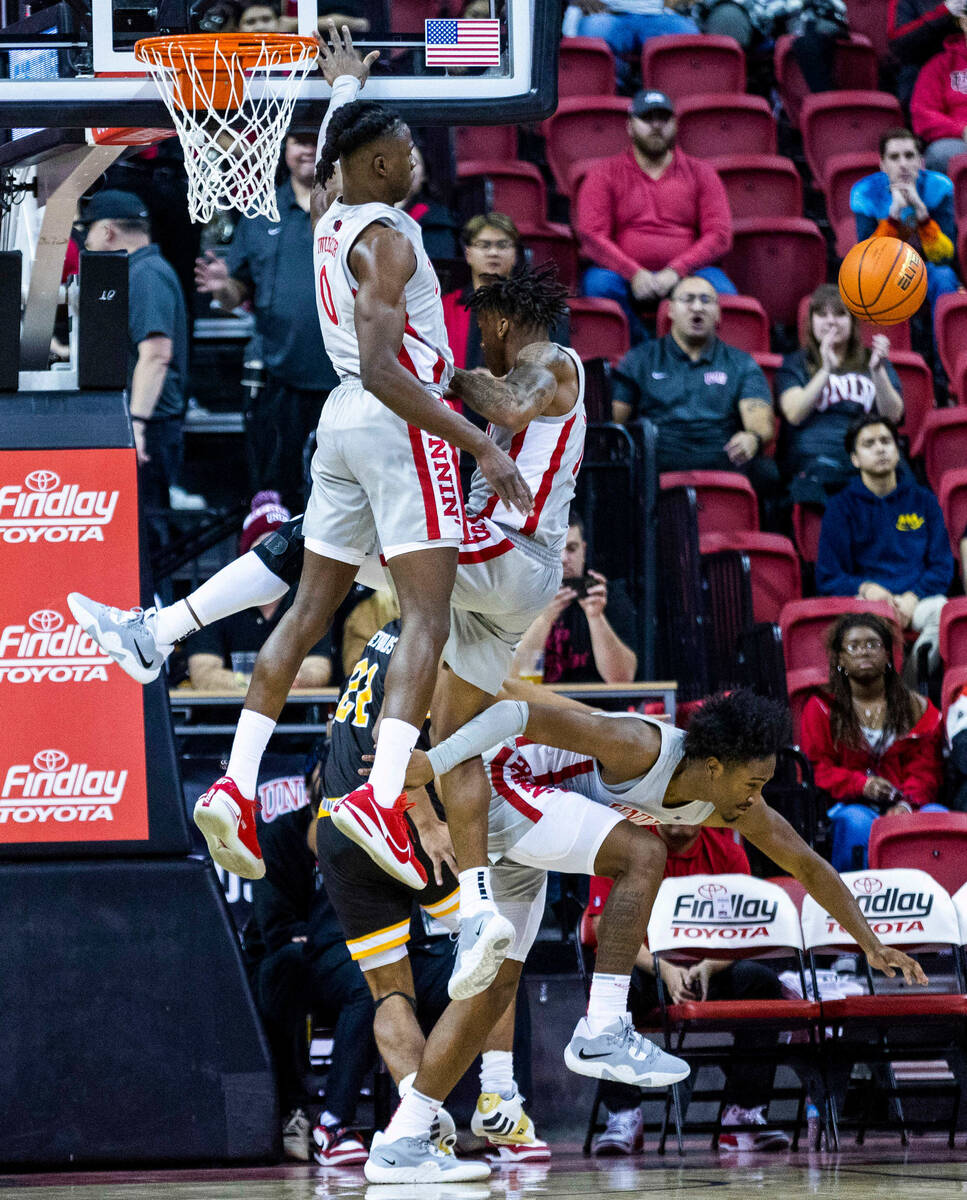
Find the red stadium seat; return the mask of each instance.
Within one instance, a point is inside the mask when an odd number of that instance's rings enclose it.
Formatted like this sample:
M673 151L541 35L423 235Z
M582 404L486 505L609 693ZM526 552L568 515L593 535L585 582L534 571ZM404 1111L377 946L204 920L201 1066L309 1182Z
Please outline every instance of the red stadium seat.
M630 343L627 317L618 303L612 300L595 298L573 298L568 300L570 312L570 345L583 359L606 358L614 365L629 351Z
M967 407L957 406L952 408L934 410L927 414L921 429L921 447L928 484L935 493L939 494L945 471L959 469L967 460Z
M716 335L724 342L750 353L760 351L769 352L769 322L766 312L755 298L750 296L723 294L719 298L721 316ZM662 300L657 311L657 333L659 337L666 335L670 328L670 308L668 300Z
M389 6L390 14L390 32L398 34L418 34L422 39L424 32L424 23L427 18L433 18L445 14L444 6L437 0L393 0Z
M530 264L536 267L552 261L557 267L559 279L572 293L576 292L578 280L578 247L576 239L568 226L547 223L531 227L520 226L519 232Z
M545 183L538 168L533 164L519 161L469 160L457 164L457 180L462 181L478 178L483 180L486 194L485 211L506 213L519 225L537 226L546 220L547 204Z
M874 150L831 155L826 164L826 175L822 183L829 220L836 236L836 253L843 258L851 247L856 244L856 218L850 207L850 192L855 182L879 170L879 155Z
M748 557L750 566L753 613L756 622L778 622L783 605L802 597L802 586L800 561L794 545L789 539L780 535L731 529L728 533L711 533L700 536L700 550L703 555L725 550L739 551Z
M967 237L965 237L965 230L967 230L967 226L961 225L958 234L956 251L957 257L960 267L960 272L962 276L965 268L963 264L967 263Z
M801 558L808 563L815 563L817 559L820 534L824 510L820 505L795 503L792 512L793 538Z
M705 158L737 154L776 154L777 139L775 122L769 105L762 97L742 94L718 93L684 97L676 103L678 130L677 143L686 153Z
M888 28L889 0L849 0L848 9L848 18L851 32L865 36L871 43L878 60L882 61L888 57L890 52L887 32Z
M663 91L675 101L687 96L713 92L743 94L746 88L745 56L739 44L731 37L706 34L678 34L648 38L643 47L641 57L641 73L645 89Z
M559 99L575 96L614 95L616 79L614 55L606 42L601 38L575 37L562 39L559 49L558 88Z
M919 445L921 431L929 413L936 409L932 373L923 357L913 351L894 349L891 353L890 359L900 381L904 406L904 414L900 432L908 438L912 448Z
M730 155L709 160L725 186L733 218L784 216L802 217L802 182L792 160L780 156L750 155Z
M758 504L756 495L747 478L739 472L698 470L661 473L659 483L661 488L691 487L696 493L699 536L721 532L757 532L759 528Z
M967 352L967 293L958 292L939 297L934 310L934 330L943 367L949 378L957 375L959 362Z
M794 601L784 606L779 617L787 672L795 672L806 669L817 670L828 674L828 658L826 648L826 637L835 620L847 613L873 613L892 623L896 619L892 608L886 601L867 601L852 597L816 597ZM895 665L901 668L903 653L902 640L898 637L895 641Z
M948 533L952 552L960 563L959 543L967 531L967 466L946 471L941 481L938 498ZM967 656L963 663L967 666Z
M801 218L742 219L733 223L733 247L720 264L740 293L753 295L760 301L774 323L795 327L799 297L813 292L826 278L826 243L818 227L811 221Z
M939 650L942 661L948 667L967 667L967 597L957 597L947 601L941 612L939 640ZM960 473L967 479L967 472Z
M870 322L859 322L861 338L866 346L872 346L872 337L878 333L883 333L890 339L892 361L892 351L899 351L905 354L911 353L912 341L910 322L906 321L888 327L878 326ZM799 303L797 321L800 338L804 344L807 333L807 324L810 295L804 295Z
M559 191L568 192L569 172L572 164L587 158L589 149L593 147L594 157L610 157L626 151L629 143L627 129L629 102L627 98L614 96L568 97L560 102L555 113L542 124L546 139L546 158Z
M782 366L783 356L779 354L768 352L752 351L752 356L763 372L769 385L770 390L775 401L775 381L777 372ZM776 424L776 440L778 437L781 420L780 416L776 410L775 420ZM775 444L774 438L773 449Z
M944 674L941 691L941 707L942 717L945 725L950 706L958 696L962 689L967 688L967 666L960 667L948 667Z
M455 128L455 150L457 161L516 161L518 156L517 127L511 124L494 126L468 126Z
M799 745L802 712L809 698L816 693L826 690L828 683L828 669L824 667L809 667L794 671L787 671L786 678L790 713L793 730L793 742Z
M899 867L923 870L952 895L967 881L967 812L920 812L875 819L871 829L869 845L870 868L875 870Z
M948 173L954 184L954 201L956 218L959 225L963 225L967 218L967 148L965 153L954 158L949 162Z
M827 160L832 156L855 151L876 151L879 135L886 129L903 125L903 115L898 100L892 94L870 90L857 90L809 94L803 102L800 123L806 160L817 182L824 181Z
M854 33L836 41L833 71L837 91L848 90L876 91L878 85L878 65L875 52L867 38ZM796 127L801 127L802 111L806 100L810 94L792 49L794 38L790 35L784 35L776 40L774 56L774 67L779 95L790 122ZM830 97L838 92L819 93Z

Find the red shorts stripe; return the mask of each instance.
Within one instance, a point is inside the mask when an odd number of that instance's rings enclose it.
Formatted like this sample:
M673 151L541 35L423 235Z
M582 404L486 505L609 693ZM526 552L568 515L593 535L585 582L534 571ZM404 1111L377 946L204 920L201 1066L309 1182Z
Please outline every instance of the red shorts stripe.
M513 543L508 538L499 543L479 550L459 550L459 564L470 564L486 562L509 552L515 548Z
M440 529L437 508L429 466L423 441L423 431L408 424L408 432L424 504L428 539L433 540L440 538Z
M516 810L535 823L541 820L543 813L528 802L526 798L526 789L506 776L503 768L514 753L505 746L495 757L490 764L491 780L494 790Z

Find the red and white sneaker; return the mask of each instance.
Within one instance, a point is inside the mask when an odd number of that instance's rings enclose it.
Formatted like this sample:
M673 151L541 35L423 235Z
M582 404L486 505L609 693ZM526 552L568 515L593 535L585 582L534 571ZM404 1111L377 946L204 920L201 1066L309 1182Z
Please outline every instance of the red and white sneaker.
M256 800L244 797L233 780L226 776L217 780L196 802L193 813L194 822L205 836L212 859L224 869L245 879L261 879L265 873L265 866L257 838L256 815L259 805Z
M330 1127L319 1124L312 1130L312 1153L314 1161L321 1166L345 1166L365 1163L369 1152L356 1133L343 1129Z
M400 794L391 809L384 809L375 802L372 786L368 783L333 803L330 816L336 828L367 852L372 860L386 872L409 887L419 890L425 887L427 882L426 872L415 853L404 814L410 806L407 801L405 792Z

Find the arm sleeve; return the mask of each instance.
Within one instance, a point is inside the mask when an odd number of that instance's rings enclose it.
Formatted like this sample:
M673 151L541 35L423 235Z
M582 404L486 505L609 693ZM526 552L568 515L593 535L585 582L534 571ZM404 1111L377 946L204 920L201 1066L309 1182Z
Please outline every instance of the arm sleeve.
M928 143L945 138L962 138L964 126L961 120L947 113L945 101L946 58L939 56L932 59L922 67L916 82L910 104L911 119L914 131Z
M888 12L887 32L891 51L903 62L916 65L924 62L941 49L945 36L956 31L956 26L949 11L942 2L924 12L917 0L891 0Z
M855 596L863 578L854 572L848 515L834 497L826 509L821 527L816 568L816 578L817 592L821 595L844 596Z
M848 768L840 765L836 748L832 740L828 707L816 696L812 696L805 705L801 720L800 742L803 749L813 766L815 782L837 800L859 800L867 777L866 772Z
M915 590L919 598L937 595L946 594L952 579L955 565L942 512L935 497L928 493L925 502L928 527L928 543L926 560L923 571Z
M669 262L668 266L676 271L680 277L685 277L697 269L717 262L732 247L732 218L724 186L715 171L704 162L693 160L693 173L698 196L699 228L699 239L685 251Z
M579 237L583 253L597 265L617 273L627 280L631 279L640 268L640 264L624 252L613 239L614 196L610 171L606 167L589 173L582 185L578 195L575 227Z
M445 774L459 764L478 756L507 739L525 733L530 708L526 702L505 700L496 703L485 710L430 751L428 757L435 774L440 775Z
M324 147L330 122L333 116L338 109L356 99L361 87L361 81L353 75L337 76L333 85L330 99L325 116L318 135L316 151L316 162L320 158Z
M933 709L934 725L917 739L912 739L912 750L906 760L903 778L898 785L915 808L921 808L924 804L936 802L943 782L943 772L941 755L943 730L939 715ZM930 704L927 714L934 708Z

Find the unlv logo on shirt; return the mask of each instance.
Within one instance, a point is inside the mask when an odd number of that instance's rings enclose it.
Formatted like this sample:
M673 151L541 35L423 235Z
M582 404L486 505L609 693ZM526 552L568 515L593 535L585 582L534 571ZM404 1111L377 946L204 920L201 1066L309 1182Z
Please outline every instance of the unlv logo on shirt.
M951 72L950 79L951 88L958 92L967 94L967 70L960 70Z

